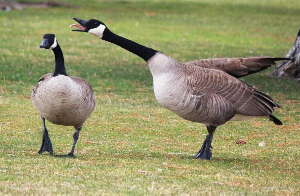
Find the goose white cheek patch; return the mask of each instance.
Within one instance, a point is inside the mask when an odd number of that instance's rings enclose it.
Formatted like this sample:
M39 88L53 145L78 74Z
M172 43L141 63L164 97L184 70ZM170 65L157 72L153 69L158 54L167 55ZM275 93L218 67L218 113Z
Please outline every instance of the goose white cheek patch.
M50 47L50 49L54 49L57 45L57 41L55 37L54 42Z
M103 36L103 33L106 27L107 26L100 24L102 25L100 25L97 27L89 30L88 33L90 33L100 38L104 37Z

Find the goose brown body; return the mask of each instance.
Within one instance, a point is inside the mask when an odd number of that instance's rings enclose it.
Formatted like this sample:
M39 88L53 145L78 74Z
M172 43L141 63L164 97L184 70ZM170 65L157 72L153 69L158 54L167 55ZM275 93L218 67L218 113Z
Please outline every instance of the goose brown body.
M53 124L69 126L73 126L77 128L81 127L94 110L95 106L95 100L92 88L89 83L85 80L81 78L72 76L72 77L61 75L53 77L53 73L48 73L42 77L38 83L34 88L32 94L32 101L37 110L41 113L40 114Z
M221 70L210 66L197 66L192 63L181 63L161 53L158 53L147 62L153 76L154 87L154 91L157 101L164 107L172 111L185 119L195 122L199 122L208 125L218 126L223 124L230 120L244 120L245 118L260 117L267 117L273 113L275 107L279 107L270 97L260 92L255 88L241 81Z

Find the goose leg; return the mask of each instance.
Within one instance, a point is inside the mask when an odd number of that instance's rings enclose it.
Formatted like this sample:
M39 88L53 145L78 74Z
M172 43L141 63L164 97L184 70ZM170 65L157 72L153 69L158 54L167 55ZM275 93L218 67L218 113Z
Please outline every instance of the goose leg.
M207 129L209 134L207 135L205 140L204 141L202 146L198 153L194 156L195 159L198 158L209 160L212 158L212 154L211 149L212 148L211 144L213 139L213 135L215 131L216 127L217 126L213 126L209 125L208 127L207 125Z
M67 154L69 155L67 156L74 157L74 152L76 144L78 140L80 131L82 127L78 128L75 128L75 132L73 136L74 141L72 147L71 151Z
M41 147L38 153L41 154L46 151L47 151L51 154L53 154L53 150L52 145L50 138L48 134L48 132L46 128L45 122L45 118L44 117L40 117L42 118L43 126L43 138Z

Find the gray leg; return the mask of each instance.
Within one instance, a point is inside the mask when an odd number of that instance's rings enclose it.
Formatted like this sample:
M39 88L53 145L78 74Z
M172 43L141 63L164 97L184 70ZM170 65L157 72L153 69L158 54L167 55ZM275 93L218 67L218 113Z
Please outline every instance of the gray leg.
M198 158L210 160L212 158L212 154L211 149L212 148L211 144L213 139L213 135L215 131L216 127L217 126L213 126L209 125L210 126L207 126L208 133L209 133L206 137L206 138L203 143L202 147L199 151L194 157L194 158Z
M43 126L43 138L41 147L38 153L41 154L46 151L47 151L51 154L53 154L53 150L52 145L50 138L48 134L48 132L46 128L45 122L45 118L44 117L40 117L42 118Z
M78 128L75 128L75 132L73 136L74 140L71 151L68 153L68 156L74 157L74 153L75 147L79 137L79 133L80 133L82 127Z

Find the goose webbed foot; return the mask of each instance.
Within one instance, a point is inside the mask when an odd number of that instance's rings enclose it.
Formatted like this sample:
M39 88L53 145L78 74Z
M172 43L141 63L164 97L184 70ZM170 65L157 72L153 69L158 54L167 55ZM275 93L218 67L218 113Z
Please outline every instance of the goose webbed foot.
M42 146L41 147L38 153L41 154L46 151L48 151L51 155L53 154L53 150L51 141L49 135L48 137L48 133L47 136L43 136Z
M211 142L212 144L213 137L214 131L215 133L216 126L207 126L207 129L209 133L206 137L206 139L205 139L201 148L199 151L194 157L196 159L200 158L201 159L210 160L212 157L212 150L211 152L212 147Z
M194 157L196 159L200 158L201 159L210 160L212 157L212 150L211 152L212 145L211 147L212 140L208 139L209 135L208 135L203 143L202 147L199 151Z
M74 153L70 152L66 155L69 157L75 158Z
M48 132L45 125L45 120L46 119L42 118L43 122L43 138L41 147L38 153L41 154L46 151L48 151L51 155L53 154L53 150L52 145L50 138L48 134Z

